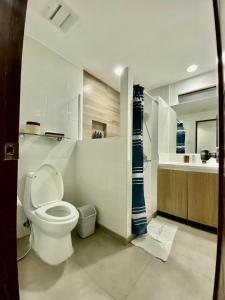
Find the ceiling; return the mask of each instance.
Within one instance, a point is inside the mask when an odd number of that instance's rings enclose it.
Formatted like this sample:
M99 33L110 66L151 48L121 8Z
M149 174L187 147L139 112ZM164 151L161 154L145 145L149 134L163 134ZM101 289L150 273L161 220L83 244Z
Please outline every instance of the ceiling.
M212 0L112 0L63 0L78 16L78 20L68 33L62 32L43 17L43 12L49 0L29 0L26 27L26 34L38 40L77 66L83 68L105 82L117 89L119 88L119 78L115 76L113 70L118 65L131 67L135 81L145 86L147 90L184 79L193 75L186 72L186 68L191 64L199 64L199 69L193 74L197 75L215 69L216 65L216 54Z

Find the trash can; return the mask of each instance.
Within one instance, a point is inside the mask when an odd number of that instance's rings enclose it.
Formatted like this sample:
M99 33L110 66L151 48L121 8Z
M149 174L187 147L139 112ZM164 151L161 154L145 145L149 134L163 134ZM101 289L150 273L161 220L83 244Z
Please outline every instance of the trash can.
M86 205L78 208L77 209L79 213L79 219L78 223L77 230L78 235L82 238L85 238L95 233L95 227L96 217L97 213L95 207L92 205Z

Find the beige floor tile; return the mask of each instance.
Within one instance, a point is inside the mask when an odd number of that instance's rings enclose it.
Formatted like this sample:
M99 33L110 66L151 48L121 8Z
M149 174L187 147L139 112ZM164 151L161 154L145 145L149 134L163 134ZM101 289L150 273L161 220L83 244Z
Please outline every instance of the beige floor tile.
M70 258L67 262L55 267L49 266L45 264L33 253L27 259L19 264L19 272L20 294L21 300L64 300L62 299L71 300L112 300L114 299L97 286L79 266Z
M45 296L46 296L44 292L40 292L28 291L20 289L20 300L41 300L41 299L45 300L46 299Z
M95 300L143 300L147 299L154 300L211 300L216 252L216 235L211 234L182 224L174 223L179 226L174 242L170 256L165 264L141 249L132 245L124 246L121 242L97 229L96 234L86 239L81 239L76 236L73 237L75 251L73 256L66 262L56 267L49 266L43 262L32 252L23 260L18 263L21 300ZM18 242L18 253L22 254L27 248L27 240Z
M41 259L33 252L23 260L18 263L19 279L20 289L28 291L39 291L41 292L46 290L57 282L63 275L66 266L66 262L55 267L50 266L41 261Z
M159 264L151 262L148 266L142 275L140 279L134 287L130 293L127 299L132 300L132 299L141 300L145 299L158 300L165 300L169 299L174 300L182 300L180 299L189 300L212 300L213 281L207 277L198 273L194 274L186 269L181 265L176 262L171 263L170 265L166 265L167 263L158 262Z
M150 260L150 256L141 249L130 245L125 246L104 233L100 233L97 239L99 241L90 241L89 247L85 247L81 242L74 257L77 263L84 268L87 273L95 282L101 288L118 300L125 298L134 284L139 278L144 269Z
M110 300L114 299L105 292L105 291L100 288L90 279L86 273L79 268L75 272L73 263L73 272L71 272L72 269L63 277L53 286L48 290L46 296L46 300L64 300L62 299L71 300Z
M215 266L216 258L216 235L209 233L187 226L185 230L178 230L173 246L170 257L168 262L171 263L171 259L172 260L183 267L186 271L193 273L198 273L202 275L207 276L210 280L214 279Z
M126 300L141 300L145 299L158 300L178 300L182 299L187 300L211 300L212 296L216 255L216 235L209 233L181 224L161 218L160 219L174 224L178 226L178 230L174 242L168 261L164 263L152 257L150 262L144 271L141 277L132 290Z
M17 242L17 258L19 258L23 256L30 248L29 237L27 236L24 238L18 239Z
M75 258L79 256L79 263L83 266L89 265L97 262L122 250L125 246L118 240L114 238L100 230L97 230L95 234L85 239L79 238L78 236L74 235L73 236L73 243L75 252L74 255Z
M150 263L147 268L143 273L140 279L137 283L132 289L126 300L145 300L143 299L155 300L211 300L212 296L213 282L206 277L198 274L193 274L188 272L179 265L175 266L173 264L171 268L166 267L164 263L158 261L158 263Z

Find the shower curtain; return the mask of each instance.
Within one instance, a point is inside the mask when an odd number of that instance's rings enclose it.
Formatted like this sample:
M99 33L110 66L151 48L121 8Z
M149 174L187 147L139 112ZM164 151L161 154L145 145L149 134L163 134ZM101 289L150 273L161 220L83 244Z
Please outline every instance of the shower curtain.
M132 161L132 234L139 235L147 233L147 221L145 204L144 193L143 155L143 121L144 99L144 88L139 85L134 85L133 90L133 131L132 154L133 152Z

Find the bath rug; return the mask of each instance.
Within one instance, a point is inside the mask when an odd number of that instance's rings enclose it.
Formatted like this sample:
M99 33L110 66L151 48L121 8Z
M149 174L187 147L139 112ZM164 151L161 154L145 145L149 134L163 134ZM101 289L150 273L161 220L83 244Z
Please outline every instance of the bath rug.
M143 249L152 255L162 260L163 261L167 261L168 258L170 253L171 249L177 230L177 226L167 223L163 221L160 221L156 219L152 219L148 225L147 229L148 233L138 237L132 241L132 244Z

